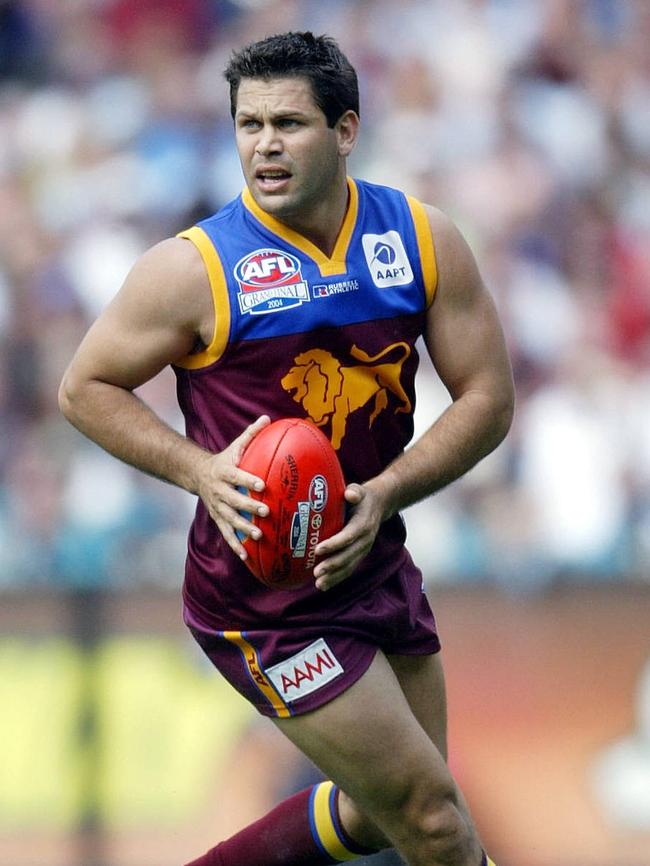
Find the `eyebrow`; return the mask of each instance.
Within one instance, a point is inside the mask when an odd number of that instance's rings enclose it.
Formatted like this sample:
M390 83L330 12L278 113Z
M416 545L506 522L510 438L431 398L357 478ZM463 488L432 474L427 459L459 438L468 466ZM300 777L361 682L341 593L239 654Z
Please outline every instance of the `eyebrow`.
M270 114L271 119L276 119L300 117L303 118L307 117L309 113L301 109L288 109L280 109L276 111L272 111ZM243 117L255 119L259 117L259 113L253 109L248 109L244 108L238 108L235 114L235 118Z

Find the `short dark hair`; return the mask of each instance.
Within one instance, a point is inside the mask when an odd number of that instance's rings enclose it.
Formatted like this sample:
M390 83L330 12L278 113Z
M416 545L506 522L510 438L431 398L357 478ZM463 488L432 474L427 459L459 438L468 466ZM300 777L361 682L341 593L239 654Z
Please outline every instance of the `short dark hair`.
M230 86L231 116L235 118L238 89L242 78L304 77L310 81L316 103L324 113L329 127L333 127L344 112L351 109L359 115L359 92L356 72L333 38L324 35L316 36L310 32L289 32L269 37L246 46L232 55L224 75Z

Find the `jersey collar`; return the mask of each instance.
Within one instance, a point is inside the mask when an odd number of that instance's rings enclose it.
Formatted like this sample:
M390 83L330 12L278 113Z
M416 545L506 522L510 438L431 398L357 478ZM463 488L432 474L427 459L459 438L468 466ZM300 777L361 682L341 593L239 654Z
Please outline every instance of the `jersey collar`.
M247 187L242 191L242 200L244 205L250 213L270 231L289 243L314 260L318 267L322 276L338 275L346 273L346 260L348 248L357 219L358 209L358 191L356 182L349 176L347 182L349 194L347 210L333 250L331 257L326 256L317 246L299 233L288 227L260 208Z

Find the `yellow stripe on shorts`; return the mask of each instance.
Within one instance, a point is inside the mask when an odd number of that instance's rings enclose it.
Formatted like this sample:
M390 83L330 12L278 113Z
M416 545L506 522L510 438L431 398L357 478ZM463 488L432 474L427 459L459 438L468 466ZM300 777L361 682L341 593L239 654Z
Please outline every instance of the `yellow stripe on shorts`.
M237 646L241 652L247 667L250 676L256 686L272 706L278 717L289 717L291 714L289 709L265 674L257 651L243 636L242 631L222 631L224 638Z
M312 826L323 849L333 858L339 861L356 860L360 855L351 851L344 845L337 832L332 814L330 802L331 794L335 784L331 781L325 781L317 786L314 792L312 800Z

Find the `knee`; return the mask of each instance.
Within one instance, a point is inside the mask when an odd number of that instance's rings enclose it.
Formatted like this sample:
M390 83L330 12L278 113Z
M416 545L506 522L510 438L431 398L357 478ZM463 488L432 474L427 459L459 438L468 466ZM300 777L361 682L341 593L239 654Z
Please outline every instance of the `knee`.
M410 824L413 837L421 840L423 844L432 843L449 848L461 847L467 835L468 828L466 821L451 798L445 798L427 804L424 808L414 810L410 817Z
M480 846L472 822L453 788L447 790L431 792L413 792L405 801L396 818L398 841L398 848L403 849L409 863L418 866L434 862L451 866L477 866L480 861Z

